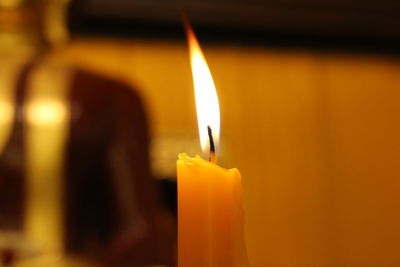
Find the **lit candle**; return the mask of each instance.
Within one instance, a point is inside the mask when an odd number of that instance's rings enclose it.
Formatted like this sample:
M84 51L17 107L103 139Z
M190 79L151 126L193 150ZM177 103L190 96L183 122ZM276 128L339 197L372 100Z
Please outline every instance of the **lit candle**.
M241 176L237 169L224 169L216 164L216 151L218 150L220 119L218 99L214 84L206 62L194 33L189 26L187 28L191 62L195 91L197 113L200 139L203 150L210 153L209 162L198 156L191 158L184 153L180 154L177 163L178 187L178 267L243 267L248 266L243 232L244 222L244 216L242 206L242 199Z

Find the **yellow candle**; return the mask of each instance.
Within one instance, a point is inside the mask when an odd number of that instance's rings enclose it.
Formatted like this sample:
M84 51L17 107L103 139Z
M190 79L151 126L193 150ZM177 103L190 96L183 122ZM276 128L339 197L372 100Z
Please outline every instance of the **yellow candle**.
M248 266L243 233L244 221L242 202L241 176L237 169L226 170L216 164L215 149L218 145L220 117L218 99L213 80L199 45L192 31L188 25L188 36L195 91L197 115L198 119L200 140L204 151L210 151L210 161L206 161L199 156L192 158L183 153L179 155L177 163L178 187L178 267L243 267Z
M242 267L247 266L243 233L243 221L241 179L239 171L235 169L227 170L198 156L193 159L184 154L180 154L177 164L178 176L178 267Z

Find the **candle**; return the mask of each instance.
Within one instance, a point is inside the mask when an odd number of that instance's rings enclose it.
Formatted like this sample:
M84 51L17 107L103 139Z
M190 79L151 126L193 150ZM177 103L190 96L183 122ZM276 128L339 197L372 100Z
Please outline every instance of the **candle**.
M183 153L179 155L177 163L178 189L178 267L243 267L248 266L243 234L244 220L242 205L241 175L237 169L224 169L216 164L216 153L218 149L220 120L218 99L213 80L197 40L192 30L187 25L188 38L195 91L200 140L203 150L211 152L209 161L203 159L199 156L192 158Z

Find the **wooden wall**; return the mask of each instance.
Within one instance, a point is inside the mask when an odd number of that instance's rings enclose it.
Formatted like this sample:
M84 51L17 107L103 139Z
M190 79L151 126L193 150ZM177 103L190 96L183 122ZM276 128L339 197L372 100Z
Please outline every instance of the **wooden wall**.
M400 102L400 58L384 56L343 53L285 50L227 45L205 45L204 50L216 83L222 110L222 150L224 167L238 167L242 173L245 198L246 222L246 237L251 263L256 266L400 266ZM58 55L89 69L125 80L138 88L146 101L151 118L153 137L167 136L196 138L197 132L191 75L186 47L184 43L133 40L127 41L92 39L81 39L75 41ZM176 151L166 152L175 161Z

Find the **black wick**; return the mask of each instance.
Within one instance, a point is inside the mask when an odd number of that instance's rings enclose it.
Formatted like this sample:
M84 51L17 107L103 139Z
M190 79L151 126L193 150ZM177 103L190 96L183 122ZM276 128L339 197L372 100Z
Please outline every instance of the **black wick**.
M213 163L217 162L216 161L215 152L215 146L213 138L212 131L211 127L208 125L207 127L209 139L210 145L210 154L209 161Z

